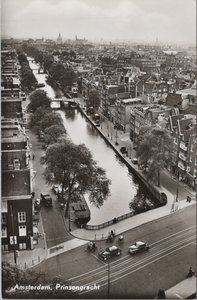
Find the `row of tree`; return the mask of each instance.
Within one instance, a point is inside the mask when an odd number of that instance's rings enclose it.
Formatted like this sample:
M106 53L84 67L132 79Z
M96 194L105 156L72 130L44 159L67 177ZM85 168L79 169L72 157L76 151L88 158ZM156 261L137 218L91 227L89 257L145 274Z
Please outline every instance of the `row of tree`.
M45 52L38 50L36 47L32 46L28 46L25 42L22 46L22 48L28 56L34 57L35 61L43 66L45 72L47 72L49 76L48 77L47 83L54 87L54 88L58 88L60 87L64 92L68 92L69 90L72 86L74 82L76 82L77 78L76 74L73 70L73 69L69 67L65 67L62 63L55 63L53 57L55 55L60 55L60 51L57 51L52 54L48 54ZM76 54L73 50L68 53L64 51L63 51L61 55L63 57L68 59L71 58L76 58Z
M68 67L66 67L61 63L52 63L52 64L48 70L49 77L47 82L56 87L56 86L61 88L65 93L68 92L71 88L74 82L76 82L76 80L77 78L75 73L72 68Z
M59 114L58 114L51 109L50 104L51 100L50 99L47 95L45 91L41 90L37 90L31 94L29 98L30 102L28 106L28 112L31 113L30 117L30 121L29 125L32 131L38 135L39 136L41 132L43 135L43 141L46 145L47 146L56 142L60 136L66 136L66 131L63 125L62 120Z
M150 181L160 186L160 173L163 169L172 165L174 157L173 150L173 141L167 130L161 128L155 127L147 126L141 128L139 134L137 145L137 152L138 162L141 169L143 169L147 177L147 181Z
M91 202L98 207L102 205L104 200L109 196L109 190L110 180L106 178L106 172L97 165L96 161L94 161L91 153L84 144L76 145L66 136L66 131L62 123L62 120L59 114L51 110L50 105L50 100L44 91L38 90L33 93L30 97L30 103L28 106L28 111L31 112L30 121L30 127L38 136L41 131L44 133L44 141L47 145L45 156L42 157L41 162L47 166L44 173L46 180L49 184L52 184L51 179L51 173L55 179L55 182L62 185L62 201L63 199L63 192L67 189L66 215L69 209L69 205L71 200L75 194L83 194L88 193Z
M37 84L37 81L29 65L29 63L26 56L22 50L20 49L18 49L17 52L19 62L21 66L20 70L21 84L21 88L26 92L28 92L34 89Z

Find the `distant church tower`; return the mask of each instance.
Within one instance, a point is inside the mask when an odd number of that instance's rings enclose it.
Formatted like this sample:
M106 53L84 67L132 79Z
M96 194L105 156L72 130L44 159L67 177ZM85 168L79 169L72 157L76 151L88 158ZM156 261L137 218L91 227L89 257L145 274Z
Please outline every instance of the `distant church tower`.
M59 35L57 39L57 44L62 44L62 38L60 32Z
M159 45L159 41L157 36L156 39L155 45L158 46Z

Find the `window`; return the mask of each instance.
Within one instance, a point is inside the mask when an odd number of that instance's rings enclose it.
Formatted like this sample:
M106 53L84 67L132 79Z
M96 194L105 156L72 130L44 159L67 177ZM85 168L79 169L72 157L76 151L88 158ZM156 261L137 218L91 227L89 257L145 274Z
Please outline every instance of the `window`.
M18 215L18 221L19 223L26 222L26 212L19 212Z
M19 243L19 249L21 250L25 250L26 248L26 243Z
M15 159L14 162L14 168L15 170L19 170L20 168L20 163L18 159Z
M7 236L7 227L6 226L2 226L2 232L1 230L2 234L1 236L3 237L1 238L6 238Z
M19 236L26 236L27 235L26 232L26 225L20 225L19 228Z
M6 244L4 245L2 245L2 251L8 251L8 245Z
M1 220L2 224L6 224L6 213L2 213L2 219Z

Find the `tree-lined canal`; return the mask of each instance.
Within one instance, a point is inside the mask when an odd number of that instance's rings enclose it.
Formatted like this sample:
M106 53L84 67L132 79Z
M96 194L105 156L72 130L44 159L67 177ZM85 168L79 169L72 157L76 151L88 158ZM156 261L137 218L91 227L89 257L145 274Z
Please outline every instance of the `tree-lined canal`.
M99 209L95 207L90 203L88 203L91 213L91 219L88 224L94 225L103 223L126 213L130 212L130 204L136 195L141 198L147 197L148 191L144 189L139 181L128 169L107 143L103 139L96 130L85 118L78 110L67 110L65 111L59 111L68 134L72 141L77 144L82 143L86 145L92 153L93 157L98 163L98 165L105 169L107 177L111 180L110 191L110 195L104 203ZM46 74L38 74L38 66L34 63L30 62L30 66L33 71L38 83L45 83L45 87L43 88L48 94L49 98L55 98L55 91L46 83Z

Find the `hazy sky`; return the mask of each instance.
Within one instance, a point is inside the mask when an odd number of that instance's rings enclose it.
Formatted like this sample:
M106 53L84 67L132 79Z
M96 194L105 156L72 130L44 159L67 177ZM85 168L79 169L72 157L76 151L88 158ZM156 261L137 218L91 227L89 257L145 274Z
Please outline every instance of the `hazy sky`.
M184 42L195 43L196 33L196 0L1 0L2 12L2 35L6 35L19 38L40 38L44 36L46 38L57 38L59 31L63 38L70 38L74 39L76 33L79 38L85 37L88 39L100 38L113 40L116 39L141 40L155 41L157 36L160 42Z

